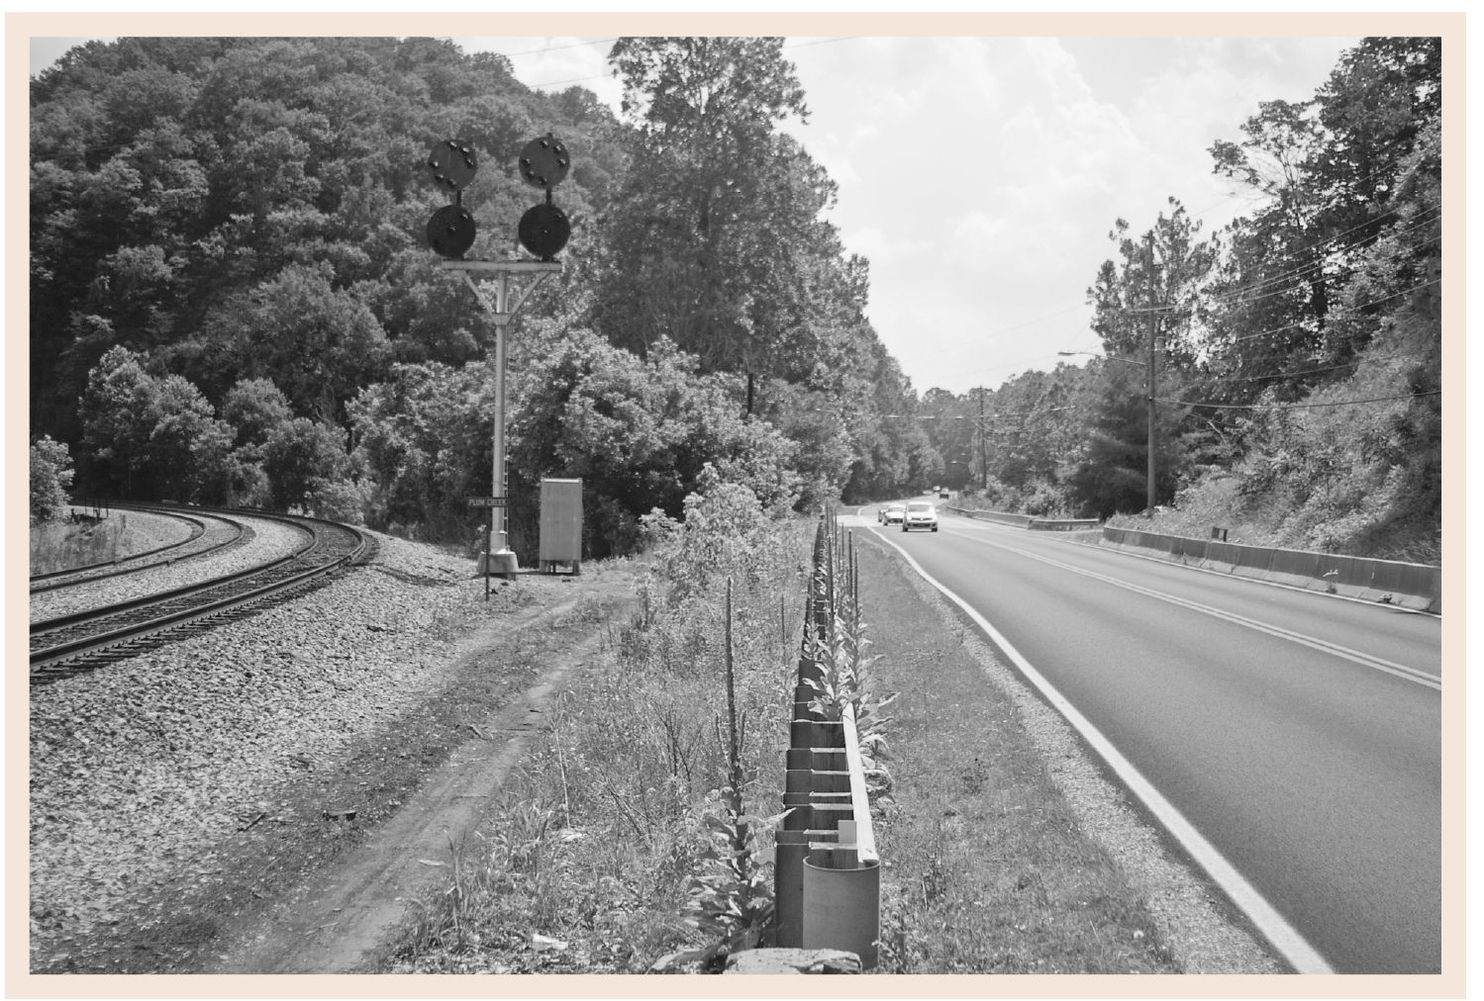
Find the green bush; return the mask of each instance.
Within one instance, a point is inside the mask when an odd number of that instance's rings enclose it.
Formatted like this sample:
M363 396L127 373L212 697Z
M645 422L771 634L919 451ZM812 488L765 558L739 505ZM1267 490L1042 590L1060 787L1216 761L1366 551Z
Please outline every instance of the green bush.
M70 500L70 492L74 476L72 459L67 445L44 435L29 446L29 481L30 487L29 516L30 524L34 526L61 519L65 516Z

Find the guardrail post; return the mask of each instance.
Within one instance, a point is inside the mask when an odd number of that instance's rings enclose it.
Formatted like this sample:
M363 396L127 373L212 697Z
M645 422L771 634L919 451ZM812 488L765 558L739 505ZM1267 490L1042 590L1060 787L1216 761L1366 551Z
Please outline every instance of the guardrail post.
M837 553L836 544L845 542L831 533L826 511L817 530L805 609L805 626L790 726L790 747L785 753L784 819L775 839L775 942L779 947L844 949L859 955L864 970L876 966L879 931L879 867L853 710L846 704L841 719L829 720L815 704L817 692L809 682L823 680L824 667L813 660L813 640L831 643L837 615L858 616L858 567L852 545Z

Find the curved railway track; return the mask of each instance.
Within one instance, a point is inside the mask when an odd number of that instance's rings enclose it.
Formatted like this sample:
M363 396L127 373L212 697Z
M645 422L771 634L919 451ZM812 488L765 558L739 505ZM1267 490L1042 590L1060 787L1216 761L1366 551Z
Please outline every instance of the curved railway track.
M191 527L188 538L143 552L109 561L33 575L29 579L29 593L35 594L83 584L172 564L182 560L220 554L250 542L254 536L253 530L243 522L220 514L183 513L166 507L112 505L116 509L131 510L168 516L187 522Z
M274 602L281 601L327 582L349 568L370 558L374 551L374 539L354 528L317 519L252 513L253 517L285 522L306 531L306 542L290 554L243 571L144 597L30 624L30 683L43 684L94 669L112 661L135 655L196 631L251 614Z

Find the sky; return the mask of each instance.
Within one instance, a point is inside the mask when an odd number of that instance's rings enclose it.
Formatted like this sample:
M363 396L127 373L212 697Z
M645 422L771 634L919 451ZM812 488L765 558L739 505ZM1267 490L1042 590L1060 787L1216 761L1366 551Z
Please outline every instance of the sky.
M1062 351L1098 352L1085 295L1102 262L1117 255L1108 234L1122 217L1137 235L1151 228L1173 195L1210 233L1256 205L1250 192L1212 174L1209 148L1217 139L1240 140L1242 124L1268 99L1310 99L1357 36L1292 38L904 37L792 36L784 45L806 94L809 121L786 126L839 186L836 206L827 214L848 250L871 261L870 321L919 393L935 387L962 394L977 386L994 388L1021 371L1054 368ZM459 37L465 51L495 51L510 56L517 79L538 90L583 85L617 110L619 90L604 61L612 39Z

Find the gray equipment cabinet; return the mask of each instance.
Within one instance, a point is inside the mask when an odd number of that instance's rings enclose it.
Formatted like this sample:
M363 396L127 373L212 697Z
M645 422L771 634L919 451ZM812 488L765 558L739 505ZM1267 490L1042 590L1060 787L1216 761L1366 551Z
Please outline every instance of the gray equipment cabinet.
M540 572L555 573L558 565L569 564L573 575L579 574L582 555L582 532L583 510L581 479L542 479L540 485L539 566Z

